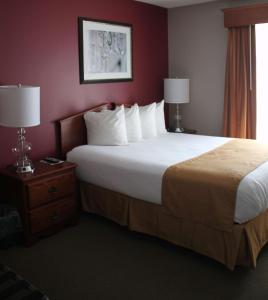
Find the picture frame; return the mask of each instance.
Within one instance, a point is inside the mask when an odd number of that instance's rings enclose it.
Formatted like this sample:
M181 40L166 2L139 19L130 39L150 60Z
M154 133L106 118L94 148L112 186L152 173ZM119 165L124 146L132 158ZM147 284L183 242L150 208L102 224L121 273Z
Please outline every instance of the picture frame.
M101 20L91 19L83 17L78 17L79 41L79 60L80 82L81 84L94 83L115 82L132 81L133 79L132 54L132 25L130 24Z

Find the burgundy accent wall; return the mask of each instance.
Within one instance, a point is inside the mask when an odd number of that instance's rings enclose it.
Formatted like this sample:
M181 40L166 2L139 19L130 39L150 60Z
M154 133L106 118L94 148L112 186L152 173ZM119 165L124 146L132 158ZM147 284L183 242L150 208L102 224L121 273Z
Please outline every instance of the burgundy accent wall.
M15 84L36 85L41 87L41 125L27 129L28 140L32 142L33 148L31 157L37 159L49 155L55 155L56 147L55 121L61 118L105 102L114 101L118 103L126 103L135 102L142 104L160 100L163 96L163 80L168 74L167 11L162 8L130 0L33 0L14 0L12 1L2 1L0 12L0 84ZM130 82L98 84L79 84L78 32L77 20L78 16L129 23L133 25L133 68L134 80ZM11 149L16 141L16 129L0 127L0 168L14 161Z

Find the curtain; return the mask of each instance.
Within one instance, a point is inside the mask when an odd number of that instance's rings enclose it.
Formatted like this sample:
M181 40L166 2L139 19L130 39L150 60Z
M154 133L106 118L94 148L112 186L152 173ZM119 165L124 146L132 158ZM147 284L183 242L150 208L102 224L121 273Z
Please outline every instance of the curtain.
M228 37L228 44L226 68L224 107L224 135L230 137L256 139L256 69L255 26L250 26L235 27L229 28Z

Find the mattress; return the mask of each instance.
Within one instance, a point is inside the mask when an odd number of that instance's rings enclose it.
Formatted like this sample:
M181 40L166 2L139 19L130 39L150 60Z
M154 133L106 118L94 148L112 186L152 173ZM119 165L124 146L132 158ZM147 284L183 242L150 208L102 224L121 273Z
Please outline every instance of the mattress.
M168 167L200 155L216 148L228 142L229 138L184 134L168 133L155 138L150 139L137 143L132 143L126 146L101 146L85 145L77 147L67 153L67 160L77 164L77 175L80 180L108 189L121 193L134 198L161 205L162 177ZM236 205L234 221L241 224L257 216L267 208L268 204L268 162L266 162L242 179L239 185L236 197Z

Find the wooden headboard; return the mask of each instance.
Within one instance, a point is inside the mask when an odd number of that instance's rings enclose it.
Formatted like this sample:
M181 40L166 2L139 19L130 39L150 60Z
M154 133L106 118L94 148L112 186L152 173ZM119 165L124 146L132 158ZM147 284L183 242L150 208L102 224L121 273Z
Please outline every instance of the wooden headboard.
M79 113L57 121L57 141L58 147L59 157L64 158L66 157L66 153L71 150L75 147L82 145L87 144L87 134L85 122L83 116L87 111L99 112L104 109L114 109L117 105L114 103L107 103L92 108ZM165 106L166 124L168 119L168 112ZM129 107L133 104L124 104L125 107Z
M87 136L85 122L83 116L85 112L89 111L98 112L104 109L113 109L115 105L112 103L107 103L96 107L89 109L77 114L68 117L57 121L58 126L59 130L59 140L58 138L59 144L59 155L62 159L66 157L66 153L72 149L77 146L87 144Z

